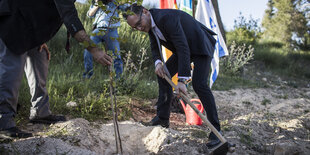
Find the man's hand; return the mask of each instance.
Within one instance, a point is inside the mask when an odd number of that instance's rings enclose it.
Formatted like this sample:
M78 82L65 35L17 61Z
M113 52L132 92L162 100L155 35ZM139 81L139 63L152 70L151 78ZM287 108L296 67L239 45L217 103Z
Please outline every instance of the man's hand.
M159 76L163 78L164 78L164 77L166 73L165 73L163 65L160 63L158 63L155 67L155 73Z
M96 47L92 48L89 50L93 56L94 60L99 63L103 65L110 65L108 66L112 65L113 60L111 60L113 59L102 50Z
M50 60L50 52L47 45L45 44L47 43L45 43L41 45L39 49L39 52L42 52L44 48L44 50L45 50L47 55L47 59Z
M175 90L178 95L179 98L180 96L180 94L181 92L187 96L188 96L186 85L182 82L178 82L178 84L176 88L176 90Z
M93 47L89 46L88 48L87 46L87 50L92 54L94 59L99 63L103 65L111 65L113 61L111 57L108 55L101 49L97 47ZM79 30L74 36L74 37L77 41L83 43L81 42L86 42L90 43L91 42L90 37L86 34L85 30Z

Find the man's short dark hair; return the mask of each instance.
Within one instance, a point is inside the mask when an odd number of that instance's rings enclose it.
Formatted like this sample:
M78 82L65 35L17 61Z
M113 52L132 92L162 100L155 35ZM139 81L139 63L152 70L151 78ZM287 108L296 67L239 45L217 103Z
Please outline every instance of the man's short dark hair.
M137 15L141 15L139 14L143 11L144 7L135 3L125 9L126 13L128 10L131 11ZM123 16L126 20L130 14L124 13Z

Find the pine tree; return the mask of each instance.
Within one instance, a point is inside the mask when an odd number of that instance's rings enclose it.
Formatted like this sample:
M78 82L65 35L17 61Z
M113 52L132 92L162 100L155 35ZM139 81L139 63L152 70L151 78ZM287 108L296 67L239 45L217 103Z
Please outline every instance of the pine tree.
M272 26L272 18L273 18L275 13L274 12L274 6L273 6L274 4L273 0L268 0L267 6L269 7L265 10L265 14L262 21L262 26L264 27L265 31L263 37L266 39L272 39L270 30Z
M300 11L298 8L300 2L305 0L268 0L268 8L266 9L264 17L262 23L264 29L264 36L263 34L264 39L271 40L271 41L283 43L287 47L291 47L296 41L292 40L298 38L304 43L308 41L305 38L305 34L307 34L308 27L307 26L307 20L304 12Z

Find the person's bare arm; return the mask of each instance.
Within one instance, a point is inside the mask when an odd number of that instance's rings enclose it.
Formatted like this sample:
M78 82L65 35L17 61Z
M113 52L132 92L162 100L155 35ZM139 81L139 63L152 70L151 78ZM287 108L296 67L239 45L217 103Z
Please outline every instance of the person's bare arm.
M99 7L100 6L95 6L89 10L88 13L89 18L90 17L94 16L97 11Z
M95 4L92 4L95 6L93 7L87 12L89 17L90 17L94 16L97 11L99 7L98 4L98 0L95 0Z
M108 55L101 49L97 47L93 47L89 46L87 49L93 56L94 60L103 65L111 65L113 61L111 57ZM74 36L75 39L79 42L85 42L85 41L90 43L91 42L90 37L86 34L85 30L79 30Z

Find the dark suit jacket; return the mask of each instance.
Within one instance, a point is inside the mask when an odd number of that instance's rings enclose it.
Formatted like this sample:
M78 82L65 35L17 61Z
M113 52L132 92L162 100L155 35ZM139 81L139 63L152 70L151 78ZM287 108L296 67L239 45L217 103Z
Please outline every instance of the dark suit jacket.
M212 35L216 35L214 32L207 28L188 14L184 12L179 10L167 9L149 9L150 12L155 23L167 41L160 40L161 44L173 52L173 54L177 55L178 61L178 75L183 76L190 77L190 68L191 56L196 55L203 55L213 57L214 49L216 41ZM156 39L152 31L150 31L149 34L151 45L152 53L154 61L161 58Z
M84 29L78 17L76 9L74 5L75 0L0 0L0 37L4 42L9 50L16 54L21 54L33 48L46 42L52 38L56 33L64 22L69 32L73 35L80 30Z

